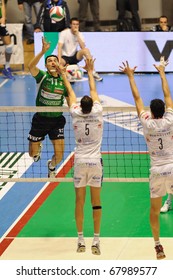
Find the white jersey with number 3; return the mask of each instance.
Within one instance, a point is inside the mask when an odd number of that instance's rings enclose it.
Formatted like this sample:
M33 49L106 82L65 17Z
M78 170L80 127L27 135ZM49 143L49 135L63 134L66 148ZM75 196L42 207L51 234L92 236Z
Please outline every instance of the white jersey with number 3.
M101 155L100 151L101 147L102 138L103 130L103 125L102 106L99 101L95 101L93 105L91 113L87 114L82 113L80 105L76 104L72 104L70 111L72 118L74 131L76 144L75 157L76 158L92 160L96 159L96 160L100 159Z
M157 166L166 164L173 163L173 110L170 108L168 108L165 113L162 119L153 119L149 113L150 112L141 112L140 116L141 124L142 122L144 136L147 144L151 160L151 166Z

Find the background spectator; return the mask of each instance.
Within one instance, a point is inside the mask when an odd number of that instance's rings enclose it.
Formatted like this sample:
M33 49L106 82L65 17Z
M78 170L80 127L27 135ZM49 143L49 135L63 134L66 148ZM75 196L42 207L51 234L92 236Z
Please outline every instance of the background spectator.
M33 44L34 42L34 29L32 21L32 8L34 9L35 15L37 18L40 8L40 2L43 2L40 0L18 0L18 4L19 10L23 11L24 9L25 23L27 34L28 39L27 40L27 44Z
M156 25L152 27L151 31L172 31L172 27L169 25L168 24L168 18L166 16L162 15L159 19L159 24Z
M60 33L58 45L58 55L59 63L63 65L70 65L77 64L85 58L86 59L92 59L92 56L90 51L86 46L84 37L82 32L79 31L79 20L76 18L71 18L70 23L70 30L69 28L64 30ZM98 73L94 70L93 73L94 78L98 81L102 81L103 79L104 78L100 77Z
M127 11L131 12L132 16L132 19L134 23L134 27L135 31L141 31L141 23L140 18L138 13L139 7L138 0L117 0L118 19L118 20L122 20L124 19L126 15L126 11Z
M66 28L69 28L70 26L70 14L68 6L65 0L45 0L41 5L39 13L37 17L37 21L35 25L34 26L34 31L37 32L43 31L48 32L52 32L57 31L55 32L60 32ZM49 10L55 6L61 6L65 11L65 18L58 22L52 21L49 14Z
M100 27L100 23L99 8L99 0L78 0L79 6L79 15L80 27L80 31L86 31L87 11L88 13L88 4L90 4L90 9L92 14L93 20L94 31L101 31Z

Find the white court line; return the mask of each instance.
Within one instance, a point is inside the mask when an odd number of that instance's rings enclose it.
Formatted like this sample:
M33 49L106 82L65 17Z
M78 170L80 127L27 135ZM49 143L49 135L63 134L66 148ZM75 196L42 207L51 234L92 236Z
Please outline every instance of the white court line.
M1 83L0 84L0 88L9 81L8 80L7 78L6 80L5 80Z

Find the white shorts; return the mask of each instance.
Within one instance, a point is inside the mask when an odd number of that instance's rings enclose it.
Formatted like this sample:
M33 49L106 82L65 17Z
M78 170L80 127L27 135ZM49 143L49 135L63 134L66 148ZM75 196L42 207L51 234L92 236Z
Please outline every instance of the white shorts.
M97 161L86 161L78 159L75 159L74 164L74 184L75 188L84 187L88 185L89 186L97 187L101 187L102 183L103 173L102 161L101 159Z
M159 166L152 167L150 170L150 196L151 198L155 198L164 196L168 193L172 193L173 195L173 165L171 162L171 164Z

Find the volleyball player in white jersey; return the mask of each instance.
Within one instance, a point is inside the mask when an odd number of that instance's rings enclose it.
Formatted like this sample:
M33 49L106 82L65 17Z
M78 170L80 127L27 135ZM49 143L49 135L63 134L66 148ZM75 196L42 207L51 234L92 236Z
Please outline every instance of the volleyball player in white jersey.
M164 95L164 102L160 99L155 99L151 101L150 105L150 109L151 113L144 111L144 106L143 102L136 85L134 77L134 72L137 67L131 68L127 62L123 63L123 66L120 66L120 71L127 74L137 110L143 129L144 136L147 144L150 156L151 165L150 172L150 223L153 236L155 242L155 246L156 254L157 259L161 259L165 258L165 256L162 245L160 243L160 230L159 217L162 200L162 197L166 195L166 193L173 193L173 123L173 103L165 73L165 66L169 63L166 61L164 61L164 57L161 56L160 65L154 65L159 72L162 84L162 88Z
M94 231L94 237L91 249L93 254L100 255L100 243L99 239L100 233L101 211L101 203L100 196L102 180L102 169L101 154L100 150L102 141L103 125L102 106L99 100L98 93L97 93L93 75L94 63L94 59L86 59L84 69L87 71L88 75L90 90L90 96L84 96L81 100L79 105L77 102L76 96L66 76L65 68L60 70L68 93L70 111L72 118L76 144L74 166L74 183L76 194L76 201L75 214L78 237L77 252L85 252L85 243L83 233L84 207L86 192L86 185L90 186L91 202L93 211Z

